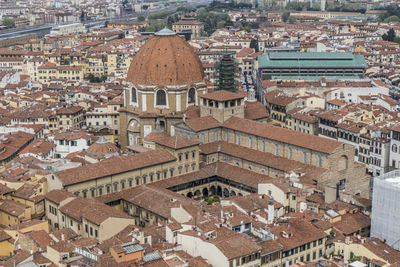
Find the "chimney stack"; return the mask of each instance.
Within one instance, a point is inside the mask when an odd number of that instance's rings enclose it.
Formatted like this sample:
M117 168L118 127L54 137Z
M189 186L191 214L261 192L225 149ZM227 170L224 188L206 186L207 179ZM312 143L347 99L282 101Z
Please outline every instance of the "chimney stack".
M272 224L273 223L275 218L274 217L274 201L272 197L271 196L268 202L268 224Z

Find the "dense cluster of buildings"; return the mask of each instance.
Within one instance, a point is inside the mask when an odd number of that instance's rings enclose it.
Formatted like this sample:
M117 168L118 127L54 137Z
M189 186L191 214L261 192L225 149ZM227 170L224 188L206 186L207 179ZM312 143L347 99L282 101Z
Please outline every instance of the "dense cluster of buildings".
M282 21L282 12L259 13L227 12L232 21L260 22L260 27L249 32L232 27L219 29L205 38L203 22L183 17L168 28L152 33L140 33L149 21L112 21L105 27L89 31L61 27L44 37L0 49L0 266L224 266L228 267L247 266L287 267L292 266L388 267L400 264L397 198L399 200L400 131L397 72L399 44L382 40L382 34L400 25L396 23L378 25L372 21L360 23L361 14L350 14L344 19L342 13L294 12L298 24L289 24ZM91 12L102 12L91 6ZM53 4L65 7L61 1Z

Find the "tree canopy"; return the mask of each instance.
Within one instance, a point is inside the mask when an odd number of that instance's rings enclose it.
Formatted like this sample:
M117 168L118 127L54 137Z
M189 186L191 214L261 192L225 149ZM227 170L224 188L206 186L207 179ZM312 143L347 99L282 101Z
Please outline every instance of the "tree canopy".
M385 19L384 20L385 23L395 22L399 22L400 20L400 18L398 16L394 15L393 15L391 16L390 16Z
M8 27L6 28L11 28L15 27L15 24L13 20L7 17L5 17L2 22L3 26Z
M197 19L203 22L204 24L204 31L209 35L210 35L217 29L219 29L228 26L233 26L233 23L228 15L223 13L210 12L205 8L203 7L198 10L197 17Z
M391 28L387 33L383 34L382 38L383 40L393 42L395 40L396 36L395 32L393 28Z

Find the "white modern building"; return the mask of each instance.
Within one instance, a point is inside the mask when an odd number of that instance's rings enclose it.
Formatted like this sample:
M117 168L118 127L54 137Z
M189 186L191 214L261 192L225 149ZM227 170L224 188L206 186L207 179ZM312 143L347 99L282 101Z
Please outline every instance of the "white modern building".
M56 35L75 34L84 33L87 31L85 27L82 23L72 23L74 24L60 25L55 27L50 31L50 35Z
M400 198L400 170L396 170L374 178L373 192L372 209L371 232L371 237L376 237L382 240L395 249L400 250L400 204L399 206Z

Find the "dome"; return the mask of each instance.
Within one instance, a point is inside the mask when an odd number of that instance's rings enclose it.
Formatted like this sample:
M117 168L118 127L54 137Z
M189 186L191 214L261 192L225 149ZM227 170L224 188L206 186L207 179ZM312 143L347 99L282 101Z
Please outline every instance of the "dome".
M133 59L128 71L127 80L136 85L178 85L189 84L197 82L202 82L204 77L204 73L202 64L198 56L190 45L182 38L174 32L167 29L164 29L158 32L143 45Z
M108 142L102 135L96 142L89 146L89 147L86 152L86 154L92 157L97 158L105 158L109 157L113 155L118 155L119 150L117 146L109 142Z

